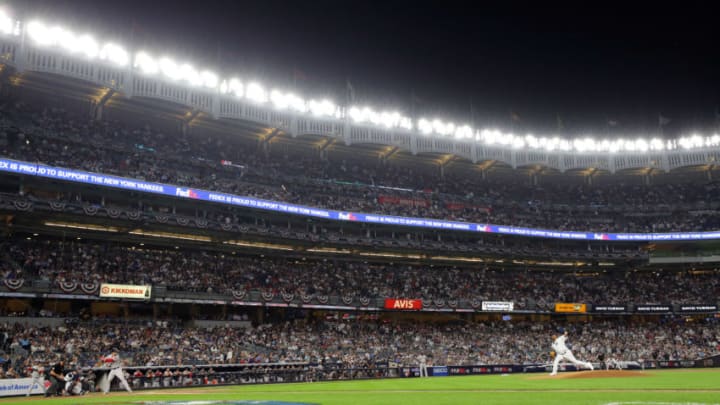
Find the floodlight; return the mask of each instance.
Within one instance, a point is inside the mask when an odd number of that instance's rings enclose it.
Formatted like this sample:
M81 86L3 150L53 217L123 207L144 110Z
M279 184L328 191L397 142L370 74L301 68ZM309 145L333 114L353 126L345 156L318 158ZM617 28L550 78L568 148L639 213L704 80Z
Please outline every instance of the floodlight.
M463 125L465 126L458 127L455 131L455 135L456 139L467 139L472 137L472 129L467 125Z
M76 43L75 48L75 52L82 53L88 58L93 59L98 56L99 50L99 46L95 39L89 35L85 34L75 39Z
M492 130L484 129L481 132L481 138L485 144L491 145L495 143L499 140L500 136L500 132L496 130Z
M559 143L559 148L564 151L568 151L572 150L572 147L569 141L564 139L561 139Z
M385 126L383 127L389 128L393 127L395 121L395 117L391 113L385 112L383 112L379 114L379 121L380 125Z
M501 145L512 145L516 137L512 134L500 134L498 141Z
M268 97L267 93L261 85L257 83L253 82L248 84L245 95L248 99L254 102L259 103L265 103L268 101Z
M361 116L362 114L360 108L356 107L357 106L353 106L349 108L347 113L350 118L354 121L357 122L361 121Z
M529 148L537 149L540 147L538 138L537 138L531 134L527 134L525 137L525 141Z
M320 116L333 116L336 112L337 108L334 103L328 100L324 99L320 101L314 100L310 100L308 104L309 110L313 115Z
M363 108L363 115L367 121L368 121L376 125L381 125L382 121L381 120L381 115L368 107Z
M703 146L703 138L696 134L694 134L691 136L682 137L678 140L678 144L685 149L699 148Z
M48 39L49 43L48 45L58 45L63 48L67 51L73 53L78 51L78 41L75 35L71 32L59 26L51 27L48 34L52 37Z
M303 99L291 93L283 93L277 90L272 90L270 94L270 100L277 109L286 110L291 110L299 112L305 112L307 109L305 103Z
M159 73L160 68L157 62L150 55L142 51L136 54L134 66L140 69L143 73L151 75Z
M27 33L31 40L32 40L39 45L43 46L52 45L55 41L52 30L48 28L45 24L39 21L33 21L28 24L27 29Z
M662 140L657 138L652 138L650 141L650 149L660 151L666 149Z
M423 118L421 118L418 122L418 128L421 133L425 135L429 135L433 130L433 126L431 122Z
M712 135L714 136L708 138L708 146L715 147L720 146L720 135L716 134Z
M182 78L183 74L183 70L171 59L167 57L162 57L159 62L159 66L160 70L164 75L173 80L178 80Z
M242 83L239 79L235 78L231 78L227 84L227 92L233 94L237 97L243 97L244 93L244 87Z
M284 96L280 91L276 90L272 90L270 94L270 101L274 104L276 108L282 109L286 108L287 104L286 100Z
M12 18L11 18L2 10L0 10L0 33L9 35L14 33L14 28L13 30L14 24Z
M649 149L649 145L647 141L643 138L637 138L635 142L635 150L642 152L647 152Z
M213 89L217 87L218 85L218 80L219 82L218 76L214 72L208 71L207 70L200 73L202 83L205 87Z
M128 53L121 47L113 43L106 43L100 51L99 55L100 59L109 61L119 66L123 67L127 65L129 60Z
M192 86L199 86L203 84L202 78L196 69L192 66L188 64L183 64L177 68L177 78L170 77L176 80L183 80L188 82ZM171 76L167 72L166 75ZM165 65L169 68L171 66Z

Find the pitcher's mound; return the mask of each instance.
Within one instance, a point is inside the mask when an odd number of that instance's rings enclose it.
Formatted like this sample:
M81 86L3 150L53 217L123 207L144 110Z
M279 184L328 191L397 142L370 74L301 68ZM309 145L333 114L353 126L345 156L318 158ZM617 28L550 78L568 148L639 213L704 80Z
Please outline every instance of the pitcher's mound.
M564 379L598 378L606 378L629 377L645 377L649 375L641 371L634 371L626 370L628 371L616 370L597 370L593 371L565 372L552 376L546 375L529 378L535 380Z

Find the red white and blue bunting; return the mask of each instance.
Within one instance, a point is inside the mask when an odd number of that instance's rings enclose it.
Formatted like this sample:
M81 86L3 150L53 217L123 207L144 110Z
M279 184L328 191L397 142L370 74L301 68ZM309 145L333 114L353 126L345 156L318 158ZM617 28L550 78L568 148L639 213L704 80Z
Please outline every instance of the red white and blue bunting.
M95 215L98 213L98 207L86 205L87 206L83 206L83 209L86 215L94 216Z
M54 211L62 211L65 209L66 203L61 201L50 201L49 204L50 208Z
M70 293L75 291L78 287L78 283L74 281L66 281L62 280L64 281L59 281L58 284L61 290L66 293Z
M23 211L31 211L33 208L33 203L28 201L20 200L14 200L13 203L14 207L18 210Z
M81 289L83 293L90 295L97 293L99 289L99 283L95 281L90 282L82 283L80 285L80 289Z
M24 279L5 279L4 282L5 286L10 290L14 291L20 289L24 284Z
M107 211L107 215L112 218L119 218L122 212L121 210L114 208L108 208Z

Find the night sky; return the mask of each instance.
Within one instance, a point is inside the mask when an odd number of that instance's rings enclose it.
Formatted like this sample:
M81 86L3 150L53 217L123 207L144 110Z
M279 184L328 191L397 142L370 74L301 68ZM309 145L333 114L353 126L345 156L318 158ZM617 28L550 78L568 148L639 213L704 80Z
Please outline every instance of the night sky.
M90 32L157 55L167 55L230 75L257 79L291 89L295 87L308 96L330 96L338 102L345 102L348 79L354 85L356 102L401 110L408 114L445 118L461 123L474 121L477 127L495 126L520 131L558 131L569 135L619 133L657 133L660 113L671 121L663 130L667 136L694 130L717 130L720 95L720 28L709 4L682 3L682 8L663 8L659 2L630 8L630 2L589 6L579 1L575 7L517 3L489 6L474 2L362 1L353 2L335 1L169 1L29 0L0 2L24 20L34 16L72 26L76 32Z

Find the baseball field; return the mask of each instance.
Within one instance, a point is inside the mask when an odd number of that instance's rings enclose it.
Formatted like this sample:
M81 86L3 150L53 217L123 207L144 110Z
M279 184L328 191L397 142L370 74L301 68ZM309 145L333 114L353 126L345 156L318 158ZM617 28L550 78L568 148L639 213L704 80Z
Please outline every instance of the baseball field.
M593 371L566 373L551 378L545 374L527 374L397 379L258 385L207 387L142 391L136 393L114 392L108 395L90 394L80 397L46 398L40 397L0 399L0 404L25 404L36 401L46 404L181 404L193 401L195 405L216 403L233 404L255 404L278 405L283 403L337 405L366 405L383 404L394 405L445 404L449 405L480 404L513 404L664 405L720 404L720 369L691 370L635 371Z

